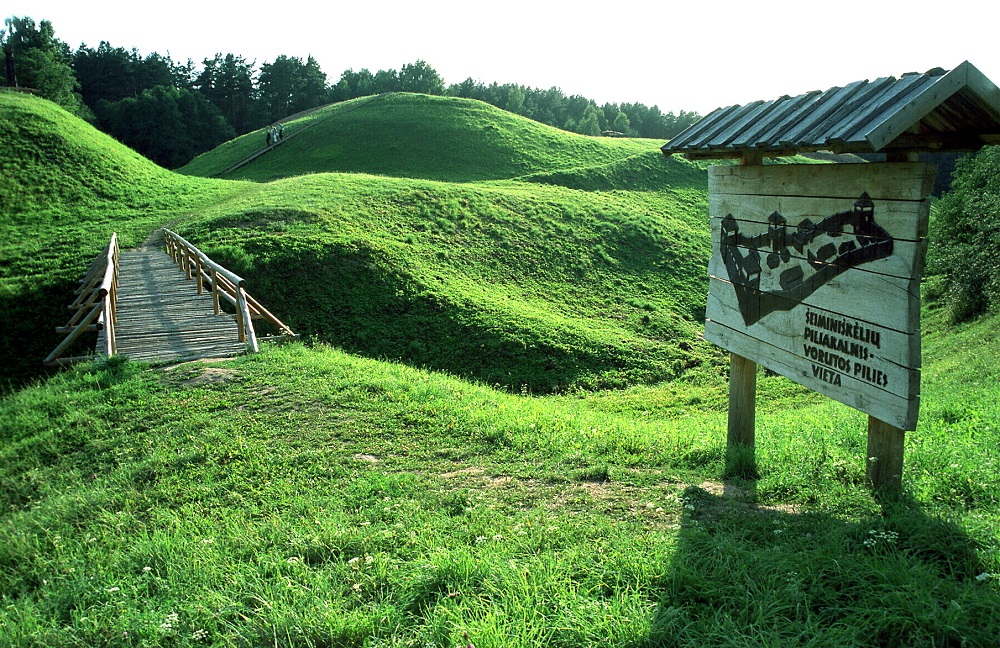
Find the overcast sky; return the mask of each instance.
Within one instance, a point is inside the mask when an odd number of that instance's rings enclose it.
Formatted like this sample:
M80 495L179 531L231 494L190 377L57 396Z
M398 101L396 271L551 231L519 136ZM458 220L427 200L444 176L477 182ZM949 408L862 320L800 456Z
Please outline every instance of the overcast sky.
M1000 83L1000 4L995 0L971 0L887 2L872 0L734 2L730 0L587 2L507 0L495 3L443 0L406 1L366 0L285 3L227 2L180 0L151 3L111 0L5 0L3 14L52 20L57 37L75 49L82 43L95 48L101 40L145 54L155 51L182 62L190 58L197 63L218 53L235 53L259 65L280 56L315 57L332 83L347 69L396 69L422 58L451 85L470 77L481 82L515 83L543 89L556 86L568 95L579 94L599 102L656 104L664 111L694 110L704 114L717 107L838 86L854 81L942 67L948 70L968 59L995 83Z

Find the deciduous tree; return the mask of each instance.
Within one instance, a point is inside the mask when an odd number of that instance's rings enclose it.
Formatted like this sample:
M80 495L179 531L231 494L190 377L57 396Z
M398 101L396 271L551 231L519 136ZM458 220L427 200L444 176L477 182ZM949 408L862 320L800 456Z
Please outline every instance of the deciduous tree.
M445 88L444 83L439 74L426 61L418 60L412 64L407 64L402 67L399 74L399 86L401 91L437 95L443 95Z
M34 89L43 97L49 99L78 114L84 114L82 101L77 91L79 87L69 63L71 59L69 47L55 37L55 32L51 22L43 19L37 26L32 18L11 17L5 20L4 41L5 64L9 54L12 70L10 77L20 86ZM4 74L5 81L9 74Z

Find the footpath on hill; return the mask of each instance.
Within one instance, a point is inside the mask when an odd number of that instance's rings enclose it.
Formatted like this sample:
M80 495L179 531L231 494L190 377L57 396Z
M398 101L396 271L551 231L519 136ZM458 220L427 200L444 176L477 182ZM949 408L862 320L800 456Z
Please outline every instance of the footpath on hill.
M221 177L242 167L304 132L316 125L334 117L356 109L370 102L375 96L364 99L353 104L322 119L313 120L303 126L292 131L281 138L245 157L217 173L211 175L211 177ZM291 121L305 117L327 106L321 106L288 116L285 121Z

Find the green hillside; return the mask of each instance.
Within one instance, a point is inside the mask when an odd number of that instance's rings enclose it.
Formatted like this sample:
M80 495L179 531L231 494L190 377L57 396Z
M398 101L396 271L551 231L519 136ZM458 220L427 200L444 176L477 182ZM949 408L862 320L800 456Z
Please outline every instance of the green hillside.
M243 184L171 174L148 163L79 122L67 129L52 121L49 130L59 134L58 146L92 153L72 153L81 163L64 169L57 153L43 159L42 174L74 178L93 168L102 188L68 211L38 212L29 225L39 254L56 240L85 246L74 254L50 249L48 259L71 268L98 250L113 228L123 232L126 245L138 243L154 227L165 222L249 279L254 293L300 333L367 356L398 359L514 389L542 393L580 387L619 386L663 380L717 357L696 338L704 291L707 231L703 174L691 163L664 159L647 144L590 138L559 132L477 102L395 94L366 102L347 112L356 130L380 131L388 113L410 115L401 121L410 125L425 114L431 129L467 143L465 149L446 147L426 153L442 173L468 165L467 151L480 151L485 176L497 177L506 163L489 157L482 123L499 114L508 157L519 149L531 163L523 168L544 168L543 160L562 160L562 172L535 173L524 181L448 182L415 179L423 170L417 157L395 161L397 178L319 172L271 183ZM298 159L292 145L344 127L342 109L325 109L335 115L267 154L274 161ZM29 148L43 138L26 131L22 137ZM31 276L32 268L12 268L11 277ZM66 290L66 272L58 283L46 277L53 289ZM14 235L11 246L24 246L23 238ZM100 156L130 162L103 163ZM49 328L39 317L31 327ZM24 263L42 265L31 256Z
M324 109L303 117L316 124L235 174L255 182L204 178L262 143L238 138L191 163L184 176L162 170L45 101L0 92L0 130L18 145L3 159L0 222L0 322L5 356L0 403L0 645L360 646L861 646L991 645L1000 634L1000 403L997 397L1000 318L950 326L941 309L926 308L920 427L907 435L903 498L876 498L865 485L864 415L762 371L758 377L757 480L724 479L727 385L725 355L700 340L709 247L704 169L658 153L656 143L587 138L549 129L471 101L398 94ZM306 339L227 361L152 367L117 358L42 375L38 363L55 344L43 333L64 320L74 280L114 230L133 246L165 223L247 278L249 290Z
M226 177L264 181L325 171L369 174L459 182L505 179L623 163L633 156L658 153L659 141L629 139L588 138L572 134L508 113L483 102L458 98L396 93L334 104L285 124L287 141ZM263 130L243 136L199 157L178 171L182 173L206 176L216 174L266 145Z
M601 195L546 186L504 185L476 186L351 175L320 174L268 184L238 200L208 210L178 226L180 233L253 280L254 292L266 302L279 307L293 329L368 356L399 359L519 390L537 392L560 391L573 387L618 386L666 379L702 362L709 352L696 338L705 287L706 237L704 193L695 191Z

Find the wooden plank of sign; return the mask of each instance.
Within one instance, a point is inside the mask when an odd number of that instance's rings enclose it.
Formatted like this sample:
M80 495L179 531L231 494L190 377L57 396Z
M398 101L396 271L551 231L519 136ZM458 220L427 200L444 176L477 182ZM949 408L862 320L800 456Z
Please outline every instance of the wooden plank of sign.
M800 300L804 305L833 312L885 328L906 333L917 331L919 327L919 279L907 279L868 272L856 272L852 269L830 279L811 294ZM729 273L719 253L714 253L709 262L709 276L729 282ZM762 295L768 299L768 292Z
M736 354L755 359L757 363L798 383L904 430L915 430L919 406L919 397L904 399L874 387L849 375L839 375L839 385L832 383L833 375L822 367L801 363L800 359L757 339L713 321L707 321L705 332L706 339Z
M854 203L861 194L837 198L736 195L711 195L709 199L709 218L723 218L730 214L739 221L750 221L762 223L764 232L772 214L777 211L784 216L792 232L805 217L816 223L828 216L853 209ZM919 241L926 239L930 205L929 201L908 201L874 200L874 221L894 240Z
M901 163L839 164L751 166L715 166L709 168L709 195L733 194L832 197L857 196L866 191L873 200L904 200L921 201L932 193L936 167L927 163Z
M893 255L888 258L855 266L846 266L854 270L905 278L922 275L926 259L927 239L917 242L895 239L893 243ZM712 218L710 222L712 249L718 251L721 241L721 231L722 219ZM760 223L736 220L741 232L748 236L753 236L762 232ZM739 246L745 255L748 250L755 250L761 255L762 263L773 250L765 243L750 247ZM787 250L791 258L804 262L808 262L808 256L798 252L790 245ZM851 240L851 236L845 236L832 240L838 244ZM836 258L826 261L829 265L841 265Z
M861 326L879 332L879 345L870 343L818 327L810 327L806 319L807 312L817 316L832 316L835 321L843 321L839 316L824 311L800 307L788 312L774 313L748 328L744 326L741 314L732 304L719 299L716 295L725 291L717 287L709 296L706 308L706 320L734 330L744 330L748 335L801 360L802 366L815 363L841 373L884 384L873 386L903 398L909 398L919 394L920 336ZM706 333L705 338L716 343Z
M777 311L747 327L739 308L732 285L717 278L710 278L710 290L706 305L706 319L713 319L735 329L745 329L751 335L760 335L762 339L778 347L801 348L808 315L814 318L825 317L830 327L836 320L853 327L851 334L823 329L821 320L813 319L814 324L810 329L827 331L849 342L864 343L865 330L878 334L879 345L866 344L869 348L868 355L880 362L890 363L902 368L913 369L921 367L921 336L915 332L910 333L893 330L824 309L801 305L787 311ZM858 336L854 337L853 324L858 324ZM790 344L791 340L798 340L797 345Z

